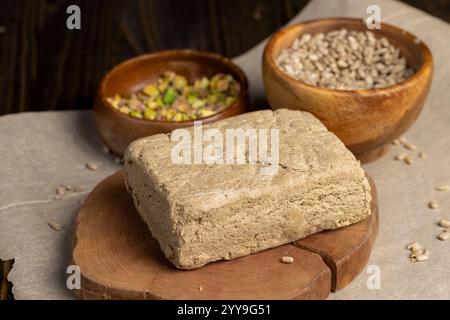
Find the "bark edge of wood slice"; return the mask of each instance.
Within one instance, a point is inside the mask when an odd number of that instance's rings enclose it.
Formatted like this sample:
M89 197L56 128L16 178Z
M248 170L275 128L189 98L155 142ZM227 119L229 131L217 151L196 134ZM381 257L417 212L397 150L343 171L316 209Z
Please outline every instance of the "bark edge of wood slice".
M369 177L372 189L372 215L363 221L348 227L337 230L323 232L292 243L233 260L216 262L195 270L187 271L176 269L165 257L136 211L132 200L125 188L123 173L119 171L104 180L95 187L79 211L76 221L72 259L71 263L79 266L81 273L81 288L73 291L79 299L222 299L325 299L333 291L343 288L359 274L367 263L378 229L378 211L376 189L373 182ZM285 255L294 257L294 263L290 264L280 263L281 257Z

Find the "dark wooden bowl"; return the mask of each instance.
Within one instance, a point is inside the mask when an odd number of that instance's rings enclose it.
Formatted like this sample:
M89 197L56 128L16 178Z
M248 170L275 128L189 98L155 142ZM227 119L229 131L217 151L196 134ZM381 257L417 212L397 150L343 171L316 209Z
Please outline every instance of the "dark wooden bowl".
M432 80L433 64L431 52L423 42L418 41L415 36L397 27L382 22L380 30L372 30L377 37L385 36L394 46L398 47L410 66L414 68L415 72L413 76L392 86L376 89L346 91L329 89L310 85L291 77L282 71L275 63L275 59L283 48L290 46L294 39L306 33L312 34L323 33L342 28L361 31L367 30L365 24L362 19L342 18L330 18L309 21L293 25L283 29L273 35L265 47L263 59L263 79L267 97L272 108L287 108L307 111L313 114L323 122L330 131L334 132L355 155L363 162L369 162L381 156L387 152L391 141L405 132L413 123L423 107Z
M169 50L140 56L126 61L113 68L102 80L99 87L94 107L95 121L100 137L109 148L118 155L122 155L129 143L139 138L159 133L168 133L177 128L193 126L194 121L179 121L181 122L148 120L135 118L120 112L112 107L105 99L116 94L129 94L139 90L146 84L157 80L164 71L171 70L186 77L190 82L202 76L212 76L219 72L233 75L241 86L241 93L236 102L227 108L211 116L200 119L204 124L240 114L246 112L249 105L247 80L243 71L229 59L213 53L188 50Z

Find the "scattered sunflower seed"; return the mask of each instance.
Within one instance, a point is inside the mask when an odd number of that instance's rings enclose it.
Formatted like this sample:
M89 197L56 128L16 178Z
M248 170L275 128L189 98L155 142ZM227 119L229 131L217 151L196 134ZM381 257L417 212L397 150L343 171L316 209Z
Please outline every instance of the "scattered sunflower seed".
M439 226L446 228L449 228L450 226L450 220L445 218L441 219L439 222Z
M438 186L434 189L437 191L447 191L449 190L449 186L447 185L440 185L442 186Z
M423 262L429 259L429 256L425 254L421 254L423 255L420 255L414 258L415 262Z
M77 186L72 186L72 192L77 193L82 192L83 190L81 187Z
M421 249L421 245L417 242L413 242L413 243L408 244L406 248L407 250L416 251Z
M282 263L291 264L294 262L294 258L290 256L283 256L281 259L281 261Z
M417 148L414 144L408 143L403 143L404 148L408 149L409 150L416 150Z
M401 155L396 155L394 159L398 161L403 161L405 159L406 155L404 154L399 154Z
M425 251L421 249L414 251L411 252L410 257L411 258L416 258L416 257L425 253Z
M437 202L435 201L431 201L428 203L428 207L431 209L437 209L439 206Z
M418 155L418 157L422 159L426 159L427 157L427 155L423 152L419 152Z
M92 162L89 162L85 164L86 168L92 171L94 171L98 170L98 166L97 164Z
M50 222L48 222L48 226L55 231L60 231L62 230L62 226L58 223Z
M61 197L65 195L66 189L64 186L59 186L55 191L56 195L61 196Z
M53 199L58 200L64 197L62 196L64 195L55 194L53 197Z
M203 287L201 286L199 286L199 291L203 291Z
M450 232L446 231L444 231L440 233L437 237L438 239L442 241L446 241L450 236Z
M400 140L398 139L394 139L391 143L394 145L399 145L400 144Z
M399 139L400 143L405 144L403 143L407 143L407 138L403 137L400 137Z
M413 164L413 162L412 158L408 155L403 158L405 159L403 159L406 164L411 165Z

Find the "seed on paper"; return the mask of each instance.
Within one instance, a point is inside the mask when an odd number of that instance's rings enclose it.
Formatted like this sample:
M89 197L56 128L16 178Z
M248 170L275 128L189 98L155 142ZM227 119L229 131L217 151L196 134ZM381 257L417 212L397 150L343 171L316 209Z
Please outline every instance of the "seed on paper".
M60 196L64 196L66 191L66 188L63 186L59 186L55 191L56 195Z
M405 156L404 159L403 159L406 164L411 165L413 164L413 161L411 157L409 156Z
M87 163L86 164L86 168L92 171L94 171L98 170L98 165L94 163L90 162L89 162Z
M400 140L398 139L394 139L391 143L394 145L396 145L400 144Z
M423 152L419 152L418 155L418 157L422 159L426 159L427 157L427 155Z
M55 231L60 231L62 230L62 226L60 224L52 222L48 222L48 226Z
M439 226L446 228L449 228L450 226L450 220L446 218L444 218L439 221Z
M288 264L290 264L294 262L294 258L290 256L283 256L281 260L281 262Z
M442 186L437 186L436 189L436 191L447 191L449 190L449 186L447 185L440 185Z
M417 262L421 262L425 261L429 259L429 256L424 254L423 254L421 255L420 255L416 257L415 256L415 261Z
M408 250L415 251L422 249L421 248L420 244L418 242L414 242L412 243L408 245L407 245L406 249Z
M425 254L425 251L421 249L413 251L412 252L410 255L410 258L415 258L420 255Z
M438 203L435 201L431 201L428 203L428 207L431 209L435 209L439 207Z
M442 241L446 241L450 236L450 232L446 231L444 231L440 233L437 237L438 239Z
M415 150L418 148L413 144L409 143L405 143L403 144L404 148L405 148L409 150Z
M398 161L403 161L405 159L406 155L404 154L399 154L401 155L396 155L394 159Z

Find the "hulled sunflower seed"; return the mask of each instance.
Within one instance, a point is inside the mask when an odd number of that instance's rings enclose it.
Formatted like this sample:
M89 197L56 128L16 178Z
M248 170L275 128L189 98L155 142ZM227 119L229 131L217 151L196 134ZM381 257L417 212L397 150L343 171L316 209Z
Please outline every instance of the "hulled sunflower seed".
M413 164L413 162L412 158L408 155L403 158L405 159L403 159L406 164L411 165Z
M424 254L420 255L416 257L415 256L415 261L418 262L423 262L429 259L429 256Z
M412 258L416 258L416 257L425 253L425 251L421 249L414 251L410 254L410 256L408 257Z
M64 196L66 191L66 188L63 186L59 186L55 191L56 195L60 196Z
M372 32L364 32L342 29L314 35L306 34L294 40L290 47L283 49L277 57L276 62L280 69L294 78L301 80L309 84L339 90L354 90L386 87L401 81L412 75L413 71L408 65L406 59L400 56L400 51L385 38L376 38Z
M398 139L394 139L391 143L394 145L399 145L400 144L400 140Z
M98 170L98 166L97 164L92 162L89 162L85 164L86 168L92 171L94 171Z
M48 222L48 226L55 231L60 231L62 230L62 226L58 223L50 222Z
M291 264L294 262L294 258L290 256L283 256L281 259L281 261L282 263Z
M436 201L431 201L428 203L428 207L431 209L436 209L440 206L439 205Z
M450 226L450 220L446 218L444 218L439 221L439 226L446 228L449 228Z
M422 159L426 159L427 157L427 155L423 152L419 152L418 155L418 157Z
M440 233L437 237L438 239L442 241L446 241L450 236L450 232L446 231L444 231Z
M403 144L404 148L405 148L409 150L415 150L418 148L413 144L409 143L405 143Z
M421 245L417 242L413 242L413 243L408 244L406 248L407 250L416 251L421 249Z
M440 185L442 186L438 186L434 189L437 191L447 191L449 190L449 186L447 185Z
M394 159L398 161L403 161L405 159L406 155L404 154L399 154L401 155L396 155Z

